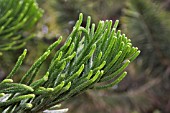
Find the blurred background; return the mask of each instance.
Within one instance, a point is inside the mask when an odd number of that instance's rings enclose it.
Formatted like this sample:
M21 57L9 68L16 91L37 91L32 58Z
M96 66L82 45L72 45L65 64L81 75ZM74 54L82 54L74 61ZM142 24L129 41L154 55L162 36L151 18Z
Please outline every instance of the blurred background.
M2 80L12 69L18 57L22 52L24 48L28 48L28 55L17 76L16 82L33 63L46 49L50 44L58 39L61 34L66 39L75 23L81 11L84 15L83 27L85 25L87 16L91 16L93 23L97 24L99 20L112 20L113 22L118 19L120 21L118 29L125 33L127 37L131 39L133 44L141 50L140 56L132 63L127 67L128 74L124 80L116 86L111 89L103 90L89 90L86 92L63 103L62 102L64 108L69 108L68 113L170 113L170 43L170 0L37 0L38 4L44 11L44 15L43 17L32 30L26 34L35 32L36 37L27 42L26 46L23 48L15 51L5 51L1 57L0 55L0 80ZM48 59L43 65L39 75L43 75L43 71L48 65Z

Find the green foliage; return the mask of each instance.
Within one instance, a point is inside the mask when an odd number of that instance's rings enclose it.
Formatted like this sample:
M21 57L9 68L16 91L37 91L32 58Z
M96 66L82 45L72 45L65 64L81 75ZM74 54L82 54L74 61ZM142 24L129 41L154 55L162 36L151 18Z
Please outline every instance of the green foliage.
M170 40L169 35L170 37L170 14L164 10L157 4L155 3L151 0L143 1L145 0L129 0L128 4L127 2L127 7L123 10L124 14L123 18L122 16L123 29L127 34L130 37L134 37L132 38L132 42L136 47L137 45L142 52L139 58L140 58L141 64L144 69L148 69L154 71L161 71L163 67L160 66L163 65L169 65L170 63L169 59L170 57L170 45L169 47ZM154 69L157 68L156 70Z
M29 29L38 21L41 16L42 18L42 11L38 6L35 0L0 0L0 51L13 50L20 48L24 46L26 41L33 37L33 34L29 36L26 39L22 34L22 32Z
M87 20L86 27L81 26L83 20L83 16L84 15L80 14L79 19L74 27L72 32L68 37L65 43L55 54L46 72L43 77L35 81L35 77L38 76L40 68L43 63L54 49L59 45L62 40L62 36L55 42L47 48L43 55L34 63L22 78L19 83L14 83L12 79L15 74L20 67L26 55L27 51L28 50L24 50L23 54L19 57L17 62L10 74L0 83L0 90L1 95L0 102L0 107L1 111L13 113L14 112L34 112L36 113L44 110L54 106L68 99L81 93L88 89L99 89L108 88L113 86L118 83L124 78L127 73L123 72L130 62L131 62L138 56L140 52L137 47L132 47L131 40L126 37L125 34L121 34L120 30L116 31L118 24L118 20L112 26L112 21L100 21L97 27L95 27L95 24L91 24L91 17L88 17Z

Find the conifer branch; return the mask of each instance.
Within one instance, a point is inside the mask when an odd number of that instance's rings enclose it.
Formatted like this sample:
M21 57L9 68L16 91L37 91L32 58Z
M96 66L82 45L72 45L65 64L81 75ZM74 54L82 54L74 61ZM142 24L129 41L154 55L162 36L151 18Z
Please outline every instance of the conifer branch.
M38 6L38 5L35 0L0 0L0 51L15 50L20 48L24 46L26 41L34 37L34 35L27 36L29 37L27 38L23 38L21 32L22 32L31 28L42 16L43 11Z
M129 63L137 57L140 52L138 49L132 46L130 39L121 34L120 30L116 31L118 24L118 20L112 26L112 21L100 21L96 29L95 28L95 24L91 25L90 21L91 17L88 17L86 27L81 26L83 19L83 14L79 14L79 19L74 27L71 33L65 43L55 54L53 58L49 64L49 67L43 77L38 80L34 80L38 73L37 72L40 68L42 64L47 58L53 50L55 48L61 43L62 37L61 37L49 47L39 59L33 64L20 81L20 83L13 83L12 78L17 71L25 57L26 51L20 56L14 68L5 80L0 83L0 88L4 88L1 91L0 106L2 111L6 111L15 106L12 111L31 112L36 113L50 108L61 102L66 100L83 92L90 88L99 89L104 88L111 87L120 82L124 78L127 73L122 71L129 65ZM104 82L105 83L104 87L99 85ZM105 82L112 80L112 83ZM114 80L116 76L118 79Z

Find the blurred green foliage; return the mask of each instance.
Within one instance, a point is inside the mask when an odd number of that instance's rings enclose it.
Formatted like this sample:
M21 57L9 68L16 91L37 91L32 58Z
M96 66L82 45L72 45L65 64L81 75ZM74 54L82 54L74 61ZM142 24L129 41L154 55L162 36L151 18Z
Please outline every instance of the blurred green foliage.
M140 58L138 61L142 64L140 64L142 69L152 72L154 71L156 75L157 74L163 71L165 67L163 66L166 66L170 64L170 45L169 47L170 41L170 37L169 39L170 33L170 13L164 10L158 5L150 0L146 1L142 0L137 1L135 0L130 0L130 2L127 2L126 7L123 11L124 13L124 17L123 15L122 20L123 25L122 27L129 37L133 38L132 42L142 50L142 55L141 53Z
M1 25L0 32L0 51L15 50L20 48L24 46L26 41L33 37L33 34L32 34L26 38L24 38L23 31L30 29L39 19L41 16L42 18L42 13L43 11L39 8L34 0L24 1L16 0L15 2L12 0L0 0L0 27Z

